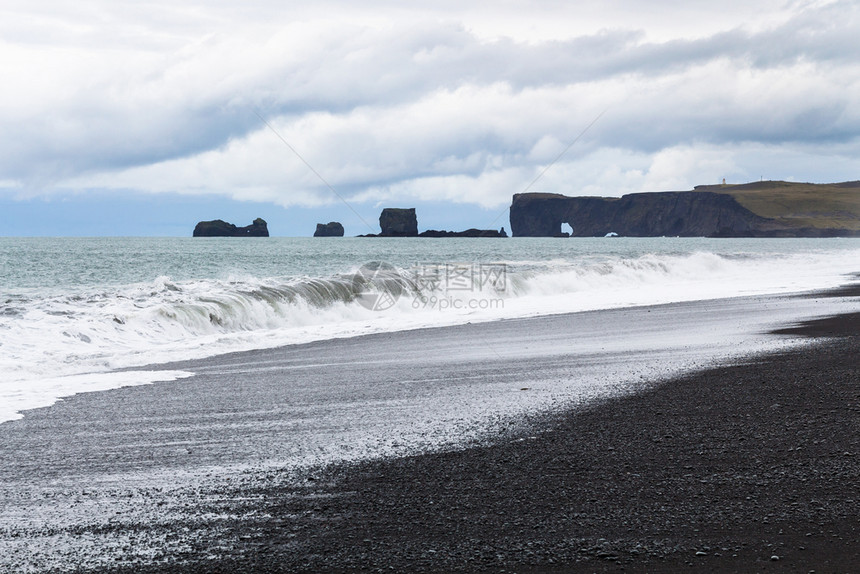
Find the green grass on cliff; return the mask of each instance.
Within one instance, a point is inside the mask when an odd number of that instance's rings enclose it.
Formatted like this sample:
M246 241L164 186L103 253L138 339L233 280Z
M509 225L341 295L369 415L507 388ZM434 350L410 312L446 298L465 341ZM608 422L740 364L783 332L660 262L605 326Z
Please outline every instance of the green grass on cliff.
M818 184L777 181L763 181L738 185L722 185L696 186L695 191L707 191L731 195L742 205L759 216L775 219L786 225L796 227L833 228L860 230L860 181L831 184Z

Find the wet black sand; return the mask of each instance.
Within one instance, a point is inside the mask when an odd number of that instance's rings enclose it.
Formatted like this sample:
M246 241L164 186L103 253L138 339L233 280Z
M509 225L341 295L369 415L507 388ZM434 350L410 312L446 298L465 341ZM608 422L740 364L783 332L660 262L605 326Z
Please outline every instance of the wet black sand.
M492 446L321 469L298 486L274 472L236 488L209 494L214 514L226 511L233 518L213 520L211 537L158 566L116 569L125 572L523 572L857 572L860 566L860 312L789 328L819 339L800 350L766 356L757 361L690 374L630 396L608 400L589 409L532 422L518 437ZM201 526L178 521L161 527L166 537L182 536L183 528Z

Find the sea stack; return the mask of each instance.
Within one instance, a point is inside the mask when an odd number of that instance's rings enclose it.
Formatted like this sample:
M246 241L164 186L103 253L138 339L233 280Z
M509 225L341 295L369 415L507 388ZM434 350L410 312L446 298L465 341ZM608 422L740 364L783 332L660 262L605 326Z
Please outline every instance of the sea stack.
M500 230L491 230L471 228L464 231L457 232L442 230L427 230L419 234L419 237L442 238L458 237L475 238L507 238L507 234L503 226Z
M384 208L379 218L381 231L380 236L385 237L418 237L418 231L417 218L415 208Z
M330 222L326 224L320 223L316 224L316 229L313 236L316 237L344 237L344 228L340 222Z
M266 221L261 218L256 218L250 226L240 227L222 220L204 221L199 222L195 227L193 233L193 237L269 237Z

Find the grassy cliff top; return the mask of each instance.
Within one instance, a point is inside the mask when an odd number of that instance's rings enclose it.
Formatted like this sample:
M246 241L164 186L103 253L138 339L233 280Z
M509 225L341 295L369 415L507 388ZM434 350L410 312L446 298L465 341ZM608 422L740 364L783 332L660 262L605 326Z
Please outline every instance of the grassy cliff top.
M826 184L801 183L781 181L762 181L736 185L708 185L696 186L695 191L707 191L731 195L742 205L759 216L775 219L786 225L796 227L835 228L860 230L860 181Z

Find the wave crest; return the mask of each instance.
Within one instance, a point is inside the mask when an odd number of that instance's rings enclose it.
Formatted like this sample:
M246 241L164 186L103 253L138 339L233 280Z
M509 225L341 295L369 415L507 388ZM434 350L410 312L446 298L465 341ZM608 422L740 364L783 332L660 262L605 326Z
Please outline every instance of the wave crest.
M818 288L834 283L840 268L845 266L844 253L785 256L690 252L629 257L607 253L560 259L496 263L492 282L482 275L488 265L477 263L470 270L477 282L463 288L448 277L435 281L421 271L446 273L469 268L471 264L430 266L426 269L396 269L379 264L327 277L248 277L178 281L163 275L148 283L106 289L47 294L35 291L5 295L0 306L0 369L13 381L150 364L331 337L469 321L635 305ZM382 311L366 302L366 295L395 292L400 296ZM454 305L479 298L503 301L504 305ZM426 303L444 303L448 313L431 312L443 309Z

